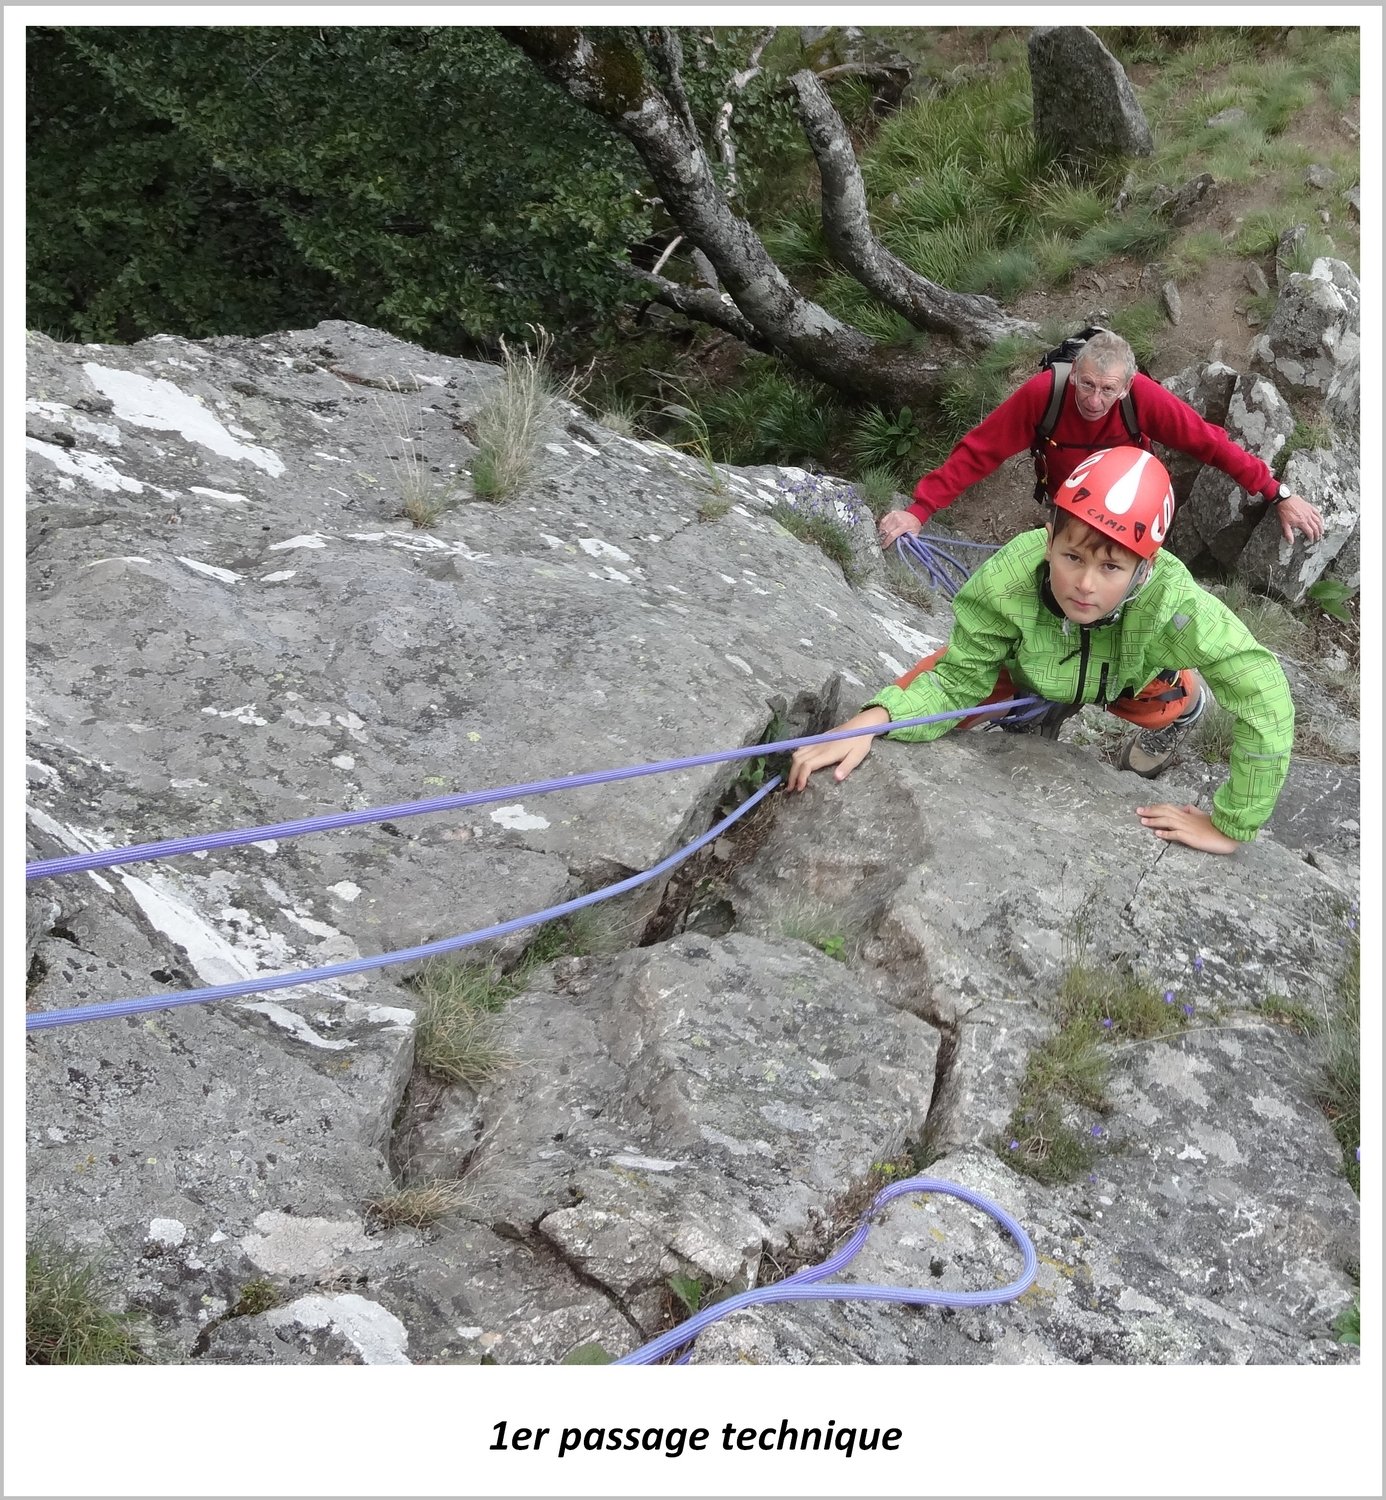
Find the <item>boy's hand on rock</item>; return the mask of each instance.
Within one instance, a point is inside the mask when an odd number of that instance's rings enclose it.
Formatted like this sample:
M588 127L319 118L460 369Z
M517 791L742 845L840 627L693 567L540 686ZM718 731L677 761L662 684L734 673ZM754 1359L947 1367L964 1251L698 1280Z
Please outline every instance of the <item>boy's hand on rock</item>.
M1205 852L1227 855L1236 852L1239 843L1215 827L1209 814L1191 805L1159 804L1135 809L1143 825L1158 837L1167 841L1180 843Z
M859 738L846 738L815 745L801 747L793 753L785 790L792 792L803 790L813 771L836 765L835 781L845 780L870 751L874 736L863 736ZM886 709L873 706L836 727L841 730L886 724L891 721Z

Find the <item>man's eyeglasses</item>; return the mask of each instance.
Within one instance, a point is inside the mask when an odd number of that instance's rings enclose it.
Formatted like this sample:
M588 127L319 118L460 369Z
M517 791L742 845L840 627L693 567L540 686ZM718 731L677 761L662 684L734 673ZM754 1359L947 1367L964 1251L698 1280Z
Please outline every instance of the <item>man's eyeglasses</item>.
M1075 378L1076 387L1086 396L1093 397L1100 395L1104 397L1118 397L1124 388L1124 384L1112 385L1102 385L1087 377L1079 376Z

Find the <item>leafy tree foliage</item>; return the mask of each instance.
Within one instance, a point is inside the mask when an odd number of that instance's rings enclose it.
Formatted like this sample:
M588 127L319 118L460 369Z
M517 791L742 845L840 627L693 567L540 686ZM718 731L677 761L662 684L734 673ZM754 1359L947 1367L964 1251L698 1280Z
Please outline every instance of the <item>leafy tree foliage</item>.
M602 319L629 294L619 266L649 226L635 155L557 90L540 86L528 64L489 27L40 27L29 34L29 323L87 339L126 340L152 333L249 333L336 317L355 318L449 352L538 321L559 332Z
M116 89L86 63L57 28L30 28L27 39L29 160L27 173L28 325L61 338L86 342L125 342L159 331L205 336L308 325L327 315L350 316L349 303L325 276L310 269L259 201L211 163L191 140Z

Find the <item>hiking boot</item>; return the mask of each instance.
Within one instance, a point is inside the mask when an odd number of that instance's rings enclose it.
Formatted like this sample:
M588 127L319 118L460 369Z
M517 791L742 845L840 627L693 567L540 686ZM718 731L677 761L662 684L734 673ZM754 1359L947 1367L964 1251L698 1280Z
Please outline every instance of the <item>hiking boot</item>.
M1126 740L1118 756L1117 767L1131 771L1147 779L1154 779L1170 764L1177 748L1204 713L1207 700L1206 691L1200 681L1197 696L1192 707L1162 728L1141 731Z

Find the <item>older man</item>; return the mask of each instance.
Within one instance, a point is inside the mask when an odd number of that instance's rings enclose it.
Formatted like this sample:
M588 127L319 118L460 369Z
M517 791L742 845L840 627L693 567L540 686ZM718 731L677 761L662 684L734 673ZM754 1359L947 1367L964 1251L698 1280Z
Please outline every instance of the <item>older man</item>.
M1104 329L1090 337L1074 360L1057 419L1039 458L1043 479L1051 494L1088 453L1133 442L1120 405L1129 393L1141 446L1149 448L1151 439L1219 468L1261 503L1273 504L1286 542L1299 530L1312 543L1324 535L1321 513L1300 496L1286 492L1264 462L1234 443L1223 430L1207 422L1188 404L1136 369L1132 349L1119 335ZM889 548L903 532L917 533L928 518L998 467L1004 460L1031 448L1049 403L1055 375L1042 369L960 440L946 461L919 480L910 507L885 513L878 526L881 545Z

